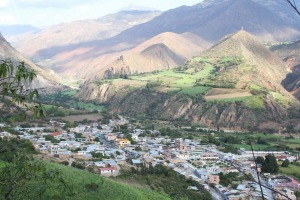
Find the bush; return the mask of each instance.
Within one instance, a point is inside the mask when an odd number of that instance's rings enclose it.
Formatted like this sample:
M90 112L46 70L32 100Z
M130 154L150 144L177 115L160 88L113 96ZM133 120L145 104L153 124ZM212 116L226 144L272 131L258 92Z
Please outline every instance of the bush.
M288 159L286 159L282 162L281 167L288 167L290 163Z
M59 163L66 166L70 165L69 164L69 162L67 161L63 161Z
M86 184L85 187L87 190L94 191L98 190L99 187L100 186L95 183L89 183L91 184Z
M85 169L85 166L83 164L75 162L72 162L71 166L75 168L81 169Z

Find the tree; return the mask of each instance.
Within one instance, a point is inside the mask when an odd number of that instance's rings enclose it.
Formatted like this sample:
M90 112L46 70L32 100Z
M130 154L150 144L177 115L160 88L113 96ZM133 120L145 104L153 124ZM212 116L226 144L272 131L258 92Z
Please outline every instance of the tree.
M3 198L7 200L14 199L43 199L45 193L52 189L57 191L60 190L61 197L67 196L72 194L71 190L67 182L65 182L62 176L60 171L56 169L47 169L43 162L34 159L28 156L19 154L15 158L14 162L8 164L0 170L0 193Z
M40 103L33 106L29 106L26 102L33 102L39 95L37 89L28 89L27 85L31 84L34 78L37 76L34 70L30 69L26 67L24 62L20 62L16 67L13 62L9 61L1 60L0 63L0 94L4 97L11 97L10 103L17 105L18 114L14 115L14 120L26 119L26 111L32 111L35 119L39 117L44 116L45 114L44 110Z
M261 166L264 162L264 158L260 156L259 155L256 159L257 164L261 164Z
M286 159L282 162L281 167L288 167L290 163L288 159Z
M267 173L277 174L279 170L279 166L274 155L272 154L268 154L265 158L265 159L262 165L262 172Z
M135 149L135 151L142 151L142 148L140 146L136 146Z

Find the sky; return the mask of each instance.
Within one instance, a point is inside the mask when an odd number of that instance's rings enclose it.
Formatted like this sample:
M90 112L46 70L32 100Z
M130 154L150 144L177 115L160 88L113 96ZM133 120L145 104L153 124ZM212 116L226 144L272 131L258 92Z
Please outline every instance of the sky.
M150 10L148 9L164 11L184 5L189 5L187 6L195 5L203 0L0 0L0 25L27 24L40 28L52 25L83 19L95 19L108 14L115 13L121 10L135 9Z

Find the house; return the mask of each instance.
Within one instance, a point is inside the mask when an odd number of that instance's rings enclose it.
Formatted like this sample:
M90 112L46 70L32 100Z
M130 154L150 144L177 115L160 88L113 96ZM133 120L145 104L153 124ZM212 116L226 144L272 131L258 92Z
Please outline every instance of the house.
M283 176L278 176L274 177L268 179L268 184L273 188L278 189L285 188L289 188L300 189L300 183L298 182L294 179L289 177Z
M117 139L116 135L112 134L107 134L106 136L105 134L105 139L109 141L115 141Z
M38 148L39 152L43 154L47 154L48 153L48 149L45 147L42 147Z
M283 196L278 193L275 194L275 199L278 200L289 200L287 199L292 200L297 200L297 198L294 193L295 192L289 189L281 189L279 192L286 195L288 197Z
M17 137L8 132L1 132L0 134L0 138L4 139L2 138L6 137L7 138L15 137Z
M209 175L208 178L208 182L209 184L213 184L218 185L220 181L220 179L218 175Z
M227 170L228 173L233 172L239 172L238 168L236 167L229 167Z
M67 159L70 158L71 154L71 151L66 151L62 152L59 152L57 153L59 157L59 158L63 159Z
M196 175L201 179L203 180L207 180L209 176L209 173L205 171L196 171Z
M117 138L116 143L120 149L121 148L122 148L127 145L130 145L132 143L127 139L118 139Z
M78 151L77 154L82 156L86 156L84 155L91 153L88 151Z
M219 158L218 154L214 153L202 153L201 155L201 159L204 160L219 160Z
M116 169L113 167L108 167L106 168L99 168L100 171L102 175L105 174L112 174L116 172Z
M142 163L140 159L132 159L132 164L135 166L141 165Z
M100 162L94 162L94 165L98 167L105 168L106 166L106 164L102 161L98 161Z
M60 148L58 145L50 145L48 148L48 152L51 154L57 154L59 152Z
M51 133L50 136L55 137L59 135L62 135L62 132L53 132L55 133Z
M131 138L132 136L132 140L137 141L139 140L138 134L132 134Z

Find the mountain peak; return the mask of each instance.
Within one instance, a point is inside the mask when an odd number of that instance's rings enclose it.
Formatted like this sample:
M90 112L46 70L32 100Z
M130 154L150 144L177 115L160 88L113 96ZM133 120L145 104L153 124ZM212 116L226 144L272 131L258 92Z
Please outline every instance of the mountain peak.
M224 74L219 77L229 77L238 80L236 85L240 88L248 88L251 84L255 83L261 87L266 88L270 90L279 91L286 94L280 83L285 77L287 72L284 64L281 59L280 59L272 53L253 36L244 30L240 30L224 39L210 49L200 54L200 57L204 57L210 59L211 62L218 63L218 65L226 60L230 59L239 64L234 64L230 67L219 73Z
M242 28L242 29L232 34L227 37L225 37L226 39L230 38L241 41L244 40L242 41L249 40L254 40L258 42L259 43L260 43L252 34L246 31Z
M6 41L6 40L0 31L0 41Z

